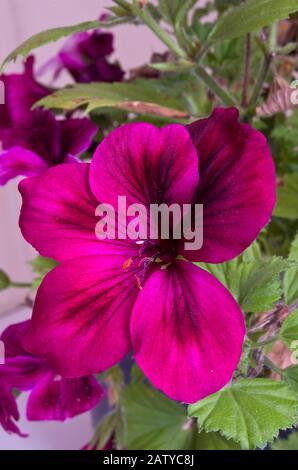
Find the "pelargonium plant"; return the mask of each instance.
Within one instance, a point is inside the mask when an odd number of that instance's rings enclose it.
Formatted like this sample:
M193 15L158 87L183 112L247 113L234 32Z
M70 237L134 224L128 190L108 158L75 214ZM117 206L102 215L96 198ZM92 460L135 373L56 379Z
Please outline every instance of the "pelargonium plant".
M33 421L64 420L92 410L105 401L93 436L86 436L83 449L181 450L264 449L298 448L297 420L298 398L298 222L297 103L298 54L297 3L291 0L208 1L184 0L114 0L114 6L98 20L42 33L27 40L4 60L2 67L21 54L24 59L24 73L1 74L6 100L0 107L0 186L19 176L22 201L18 228L26 241L36 249L38 256L32 262L34 274L27 288L33 315L18 324L8 324L0 339L4 355L0 371L0 423L6 431L31 439L19 425L18 395L28 390L27 419ZM120 24L136 25L144 25L163 42L165 50L131 72L108 58L114 49L112 28ZM55 57L34 73L34 48L69 35ZM40 82L42 73L50 67L56 77L66 68L74 82L61 89ZM24 286L22 280L13 281L8 274L0 270L0 290Z

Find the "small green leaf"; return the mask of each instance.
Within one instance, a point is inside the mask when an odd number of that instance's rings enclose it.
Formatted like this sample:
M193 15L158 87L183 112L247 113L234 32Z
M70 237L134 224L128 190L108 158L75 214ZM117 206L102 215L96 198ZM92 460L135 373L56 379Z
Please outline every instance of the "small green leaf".
M230 9L220 17L210 35L208 41L212 43L245 35L246 33L258 30L273 23L278 20L285 19L292 13L296 12L298 9L297 0L247 0L239 6Z
M150 64L150 67L162 72L171 72L187 70L193 68L193 64L191 62L183 61L175 63L175 62L155 63Z
M284 279L284 290L285 302L289 305L298 299L298 267L295 266L288 269L285 274ZM296 236L292 243L289 255L289 260L293 261L298 262L298 232Z
M293 342L298 342L298 309L292 313L285 319L279 332L279 335L282 340L288 347L292 348L292 347L296 348L296 346L293 346Z
M191 445L194 435L194 431L191 425L191 421L187 418L185 409L181 405L170 400L160 393L152 388L141 384L127 386L123 394L123 411L126 424L126 448L130 450L135 450L192 449Z
M184 0L159 0L159 8L160 12L166 21L174 25L176 17L180 9L184 2Z
M298 173L291 173L283 176L283 184L277 188L277 201L274 212L275 216L288 219L298 219Z
M236 299L243 311L257 313L271 309L281 296L281 282L279 278L279 273L286 270L288 266L288 262L278 257L273 257L263 261L258 250L254 254L251 250L235 260L217 265L213 264L200 263L199 266L208 271L212 274L229 289ZM255 256L255 261L252 260Z
M289 367L284 371L283 376L283 377L291 388L296 394L298 397L298 365L294 365Z
M291 427L296 422L297 400L294 393L286 384L267 379L241 379L233 384L189 407L189 415L198 418L198 424L204 431L218 431L228 439L232 439L240 443L242 449L253 449L257 447L263 447L277 436L279 430Z
M37 278L34 281L32 287L33 290L37 290L47 273L53 269L57 266L57 262L52 259L40 256L38 256L34 259L30 263L34 272L38 274Z
M9 277L4 271L0 270L0 291L3 290L7 289L11 285L11 281Z
M91 29L98 28L100 25L99 21L90 21L71 26L61 27L50 29L39 33L31 37L19 46L11 53L5 58L1 66L1 72L5 65L10 62L14 60L19 56L26 58L31 51L42 46L47 44L58 40L62 38L78 32L85 31Z
M101 450L105 447L108 442L112 437L115 430L116 423L117 419L117 414L113 411L102 418L98 425L94 435L93 439L90 444L90 448L93 448L96 444L97 450Z

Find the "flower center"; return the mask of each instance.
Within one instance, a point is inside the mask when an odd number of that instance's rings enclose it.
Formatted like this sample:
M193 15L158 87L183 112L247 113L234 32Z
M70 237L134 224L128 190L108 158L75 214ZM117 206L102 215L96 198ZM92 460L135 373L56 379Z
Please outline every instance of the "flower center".
M178 245L177 240L158 240L154 241L148 240L138 241L137 243L140 247L138 253L135 257L128 259L123 265L123 269L128 270L135 270L136 274L135 275L139 289L142 290L146 277L152 268L154 263L159 263L162 269L166 269L174 260L178 253Z

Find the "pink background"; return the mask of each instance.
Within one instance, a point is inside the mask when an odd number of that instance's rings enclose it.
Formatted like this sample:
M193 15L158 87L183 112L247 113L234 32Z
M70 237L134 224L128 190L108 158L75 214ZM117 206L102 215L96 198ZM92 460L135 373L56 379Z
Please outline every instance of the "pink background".
M0 45L0 62L14 48L30 36L42 30L53 27L69 25L97 18L105 7L111 6L112 2L108 0L0 0L1 14ZM14 436L9 436L0 428L0 449L79 449L92 437L92 427L90 414L86 413L66 423L28 423L23 417L20 422L21 431L31 434L29 438L24 439ZM18 229L18 216L20 205L20 200L17 191L17 181L12 181L4 188L0 188L0 268L6 270L13 279L17 281L31 280L31 272L27 262L34 257L34 250L23 241ZM145 63L149 58L153 51L164 51L164 46L145 27L126 26L116 27L115 38L115 58L119 58L126 70ZM20 290L10 290L0 294L0 332L7 325L18 321L30 315L30 311L20 305L24 297L24 292ZM39 66L48 58L52 56L62 42L39 49L36 53ZM25 395L20 398L20 411L24 416ZM9 66L8 72L20 67L20 61L18 65Z

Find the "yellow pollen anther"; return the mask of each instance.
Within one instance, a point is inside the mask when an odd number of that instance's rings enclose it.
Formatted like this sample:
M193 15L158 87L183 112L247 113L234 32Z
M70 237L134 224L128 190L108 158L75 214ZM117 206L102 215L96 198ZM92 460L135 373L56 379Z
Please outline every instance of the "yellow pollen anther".
M124 262L122 266L123 269L125 270L129 269L129 268L133 262L133 260L134 259L130 258Z

